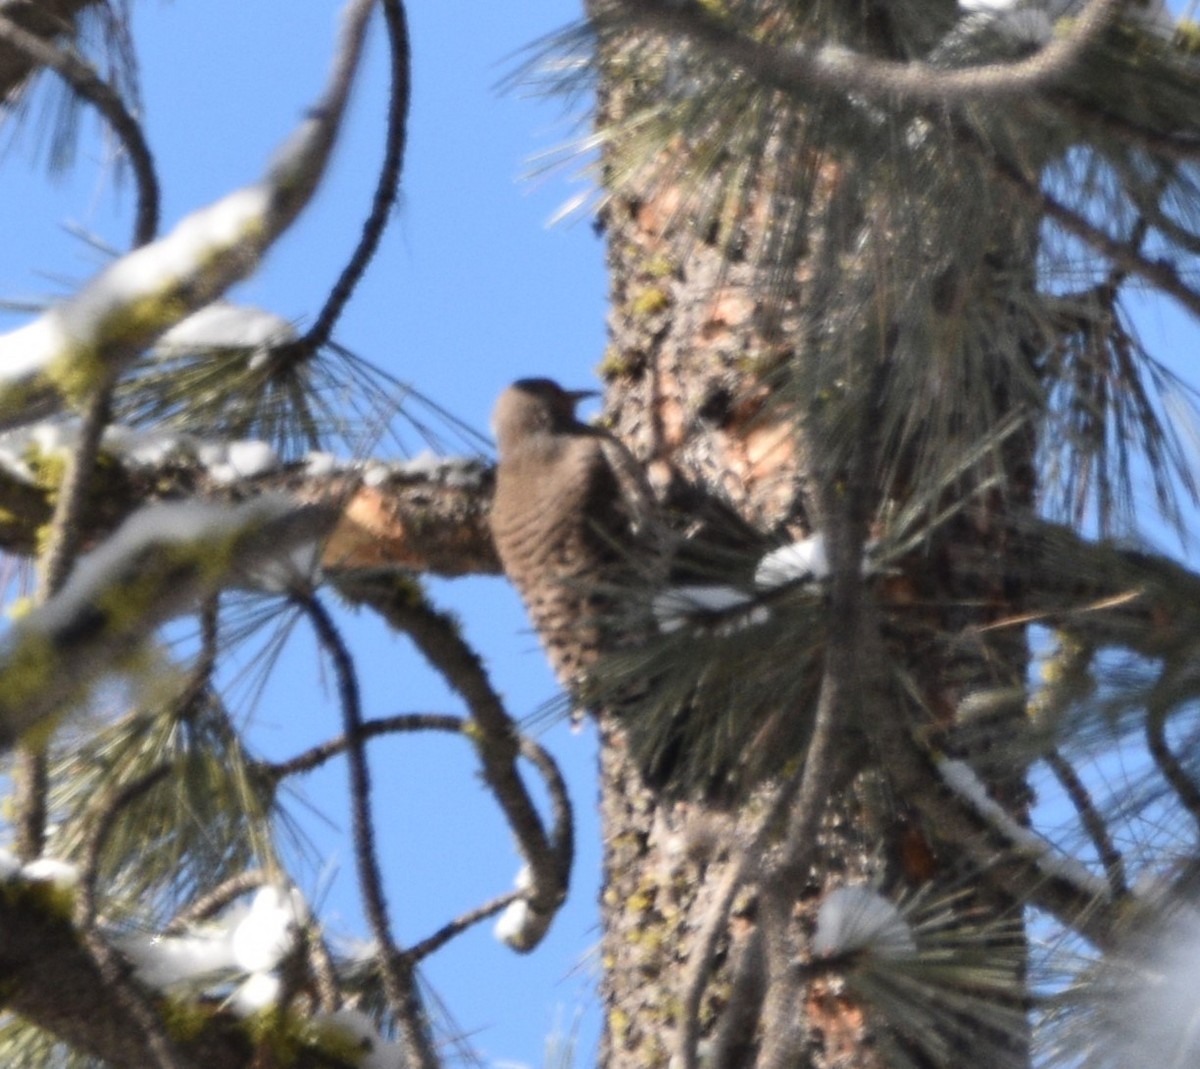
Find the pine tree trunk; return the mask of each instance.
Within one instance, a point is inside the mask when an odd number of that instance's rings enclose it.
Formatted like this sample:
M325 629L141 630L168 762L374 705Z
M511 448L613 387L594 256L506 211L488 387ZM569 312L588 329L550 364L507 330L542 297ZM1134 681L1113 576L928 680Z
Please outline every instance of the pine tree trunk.
M669 499L684 485L731 505L768 540L802 537L822 523L822 451L782 409L765 404L772 382L761 370L805 359L804 342L793 328L825 300L819 315L832 324L852 313L816 276L825 257L853 246L846 236L813 235L782 288L777 273L766 279L750 255L734 261L713 243L687 237L685 194L669 180L637 189L624 180L602 208L611 282L610 346L601 369L608 382L605 418L645 465L656 490ZM836 775L807 869L781 891L750 883L739 891L722 930L697 1013L699 1063L708 1066L848 1066L965 1064L1008 1069L1029 1064L1021 1006L1013 1005L1003 1034L984 1038L978 1021L942 1038L952 1058L941 1061L827 975L806 979L790 948L806 947L823 894L838 884L868 883L896 901L919 888L968 888L971 905L991 918L1020 916L1020 908L965 869L905 799L894 796L868 742L848 735L837 743ZM643 784L619 716L602 716L602 815L606 851L602 899L604 1036L599 1064L608 1069L678 1065L679 1036L702 931L741 845L753 838L772 796L769 786L739 799L671 801ZM1004 443L1009 483L945 524L888 586L889 596L915 606L890 642L897 644L931 716L951 726L963 701L974 693L1019 693L1029 660L1022 629L1001 629L984 640L945 642L939 636L964 636L1015 611L1021 596L1002 570L1008 515L1031 504L1035 434L1023 429ZM940 293L948 323L966 301L981 300L993 271L1034 281L1035 228L991 189L980 189L969 200L992 227L989 260L955 265ZM1010 700L965 745L998 798L1020 816L1027 799L1020 768L990 768L981 758L996 734L1019 731L1024 707ZM822 211L849 179L833 156L815 163ZM997 375L991 386L992 419L1001 424L1019 403L1021 388ZM627 71L600 83L600 126L623 108ZM788 735L780 723L799 711L783 710L755 741L768 751ZM1012 319L1012 308L992 302L988 310L998 323ZM956 252L934 249L929 258L954 262ZM870 715L905 716L903 710L880 707ZM767 238L751 232L744 237L748 248ZM772 219L748 217L765 231ZM1013 338L1011 322L995 337ZM859 214L848 230L869 224ZM963 199L942 210L964 211Z

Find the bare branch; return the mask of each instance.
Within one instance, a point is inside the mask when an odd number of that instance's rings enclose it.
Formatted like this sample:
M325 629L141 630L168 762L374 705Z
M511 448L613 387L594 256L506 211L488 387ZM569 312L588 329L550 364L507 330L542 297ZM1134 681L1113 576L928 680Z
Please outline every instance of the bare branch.
M1090 0L1072 21L1070 30L1027 58L959 70L942 70L918 63L906 63L852 54L843 48L770 45L753 39L699 3L681 4L665 0L613 0L611 20L618 24L628 22L688 41L714 57L737 66L759 82L803 98L818 90L842 95L852 93L890 104L897 99L933 104L955 104L1033 94L1061 81L1111 24L1124 0Z
M495 898L461 915L448 923L426 938L417 942L407 949L406 956L416 962L431 955L458 935L464 932L474 925L495 915L522 897L524 892L513 890Z
M530 870L532 884L527 895L530 910L549 921L566 896L574 848L572 819L563 794L553 838L548 840L540 818L516 767L516 758L523 748L516 727L497 695L477 654L462 638L454 622L413 597L411 590L397 591L394 583L378 583L346 576L337 586L352 603L370 605L395 627L405 632L451 687L464 698L471 713L472 739L476 744L483 767L484 778L504 812Z
M403 1040L407 1063L422 1069L437 1069L439 1062L428 1031L428 1022L415 981L415 962L407 955L398 954L393 938L374 841L374 824L370 811L370 777L362 731L363 724L357 678L351 656L327 611L320 602L311 597L298 595L293 598L310 620L321 644L333 662L343 714L350 770L353 837L360 888L363 897L366 917L376 941L379 967L390 1008L396 1017Z
M158 229L160 194L153 158L140 124L130 113L117 92L99 76L93 67L72 51L54 45L42 37L28 31L6 16L0 7L0 40L22 51L33 61L58 73L77 94L91 102L102 114L126 151L132 167L138 192L132 246L138 247L152 240Z
M1112 895L1117 898L1128 893L1128 887L1123 858L1116 848L1103 818L1097 809L1086 787L1068 760L1058 750L1052 749L1042 756L1075 807L1104 868Z
M418 714L414 713L364 721L358 736L364 740L388 734L424 731L440 731L463 734L469 722L460 717L447 714ZM303 775L316 769L329 760L345 752L349 746L348 736L342 735L330 739L285 761L260 765L259 770L276 782L295 775Z
M309 353L327 343L336 323L377 249L397 198L404 156L411 91L411 55L406 12L402 0L381 0L388 35L391 63L391 84L385 152L369 215L364 223L359 243L335 284L325 304L299 344Z
M1159 771L1175 793L1180 803L1200 829L1200 788L1185 769L1170 747L1166 737L1165 726L1170 703L1154 700L1153 696L1146 711L1145 732L1147 748Z

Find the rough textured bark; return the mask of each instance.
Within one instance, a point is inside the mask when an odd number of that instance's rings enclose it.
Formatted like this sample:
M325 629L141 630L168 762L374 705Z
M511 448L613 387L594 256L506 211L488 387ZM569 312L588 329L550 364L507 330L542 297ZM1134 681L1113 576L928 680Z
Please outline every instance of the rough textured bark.
M887 229L886 205L858 203L842 234L818 230L786 281L760 274L749 257L733 262L711 243L685 233L684 193L669 181L632 191L627 181L608 200L603 212L612 289L606 415L668 500L684 486L731 505L766 538L797 537L828 525L826 457L786 410L770 404L771 378L761 371L805 359L805 339L789 325L852 315L820 282L821 265L847 253L872 208L876 228ZM980 883L909 798L895 796L885 770L853 724L845 724L835 783L805 870L781 898L778 887L746 886L731 911L699 1009L699 1040L718 1065L870 1066L889 1063L888 1045L900 1046L921 1065L922 1053L829 978L800 982L795 971L824 892L838 883L863 880L896 895L926 885L972 885L975 905L992 920L1020 913L1010 897ZM611 1069L668 1065L684 1022L684 986L724 874L760 818L764 799L747 798L734 810L699 799L674 802L646 789L639 777L619 718L602 717L602 810L605 832L602 995L607 1021L599 1064ZM1016 611L1021 585L1001 567L1009 536L1006 518L1023 512L1031 502L1033 433L1015 434L1005 447L1010 483L951 522L878 594L888 645L917 680L929 730L945 730L959 751L981 762L994 731L1011 732L1023 713L1011 703L970 740L957 730L956 712L971 692L1020 688L1028 661L1022 629L1016 627L974 642L951 641ZM1035 246L1030 220L984 189L973 205L993 222L991 249L1002 248L1003 265L982 260L985 249L934 249L928 269L954 279L932 312L949 322L965 301L987 299L992 271L1016 272L1032 287ZM832 156L809 161L817 180L813 202L821 213L855 181ZM977 1064L1012 1067L1027 1064L1026 1041L1019 1025L973 1055ZM1021 385L998 376L988 383L997 426L1022 402ZM1026 803L1021 770L1007 769L992 788L1018 814ZM619 77L601 84L602 124L622 109L627 86ZM901 500L919 456L897 460L886 493ZM998 345L1019 338L1011 306L994 306ZM887 689L871 716L913 717L913 710ZM868 517L885 505L882 476L865 494ZM947 1042L964 1057L970 1044L962 1035ZM747 226L770 227L766 207ZM901 308L884 336L904 329ZM944 220L930 232L951 233ZM863 263L864 285L874 265ZM1022 1016L1014 1004L1009 1026Z

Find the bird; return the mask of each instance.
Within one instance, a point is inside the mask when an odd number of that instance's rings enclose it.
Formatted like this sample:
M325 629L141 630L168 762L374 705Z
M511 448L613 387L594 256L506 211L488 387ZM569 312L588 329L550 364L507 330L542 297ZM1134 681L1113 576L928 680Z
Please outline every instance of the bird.
M495 490L490 515L491 534L504 572L517 589L559 681L573 700L576 723L597 692L589 672L605 654L630 640L629 632L617 623L622 591L635 588L640 569L653 568L655 499L636 459L614 435L581 421L576 413L580 402L597 394L590 390L568 390L548 378L519 379L502 392L495 405L492 426L498 449Z

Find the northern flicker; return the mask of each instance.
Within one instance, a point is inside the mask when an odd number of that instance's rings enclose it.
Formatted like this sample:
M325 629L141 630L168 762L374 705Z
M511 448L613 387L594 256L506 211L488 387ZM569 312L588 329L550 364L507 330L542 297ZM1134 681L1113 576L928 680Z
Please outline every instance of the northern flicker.
M653 566L645 557L653 554L653 500L634 458L612 435L578 420L575 407L592 391L568 391L549 379L522 379L503 391L493 411L493 429L500 451L490 525L504 570L519 592L560 682L574 698L586 701L589 668L618 641L611 624L622 587L632 587L640 566Z

